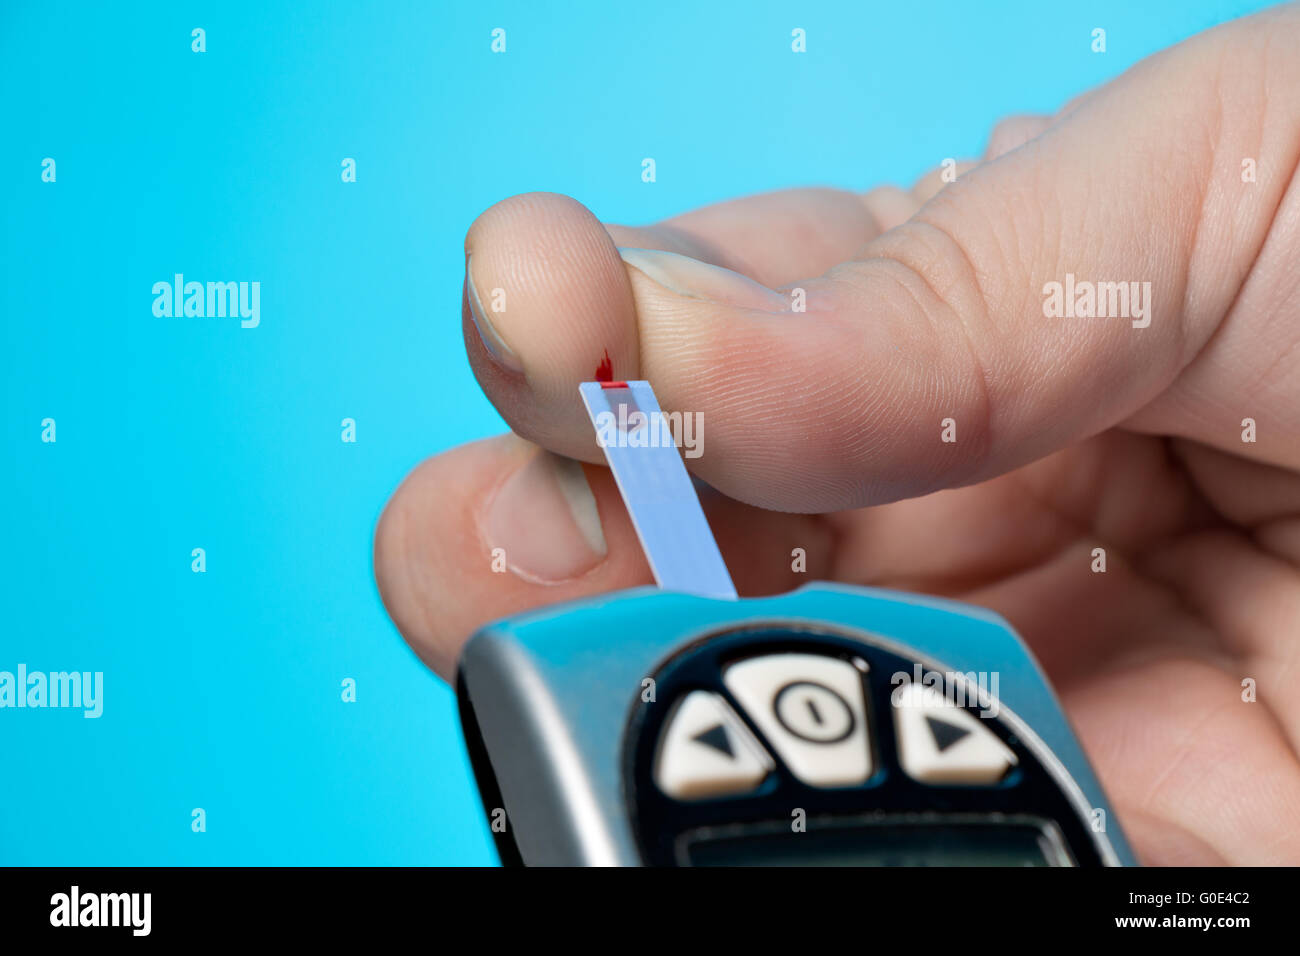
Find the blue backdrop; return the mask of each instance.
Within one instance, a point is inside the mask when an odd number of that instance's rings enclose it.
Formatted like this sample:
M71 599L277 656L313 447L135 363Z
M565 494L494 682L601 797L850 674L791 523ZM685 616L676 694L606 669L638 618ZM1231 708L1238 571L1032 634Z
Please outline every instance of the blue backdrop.
M992 124L1005 113L1051 110L1156 50L1263 4L1242 2L1094 3L446 3L3 3L0 12L0 213L3 223L3 556L0 670L103 672L103 716L58 709L0 709L0 862L32 864L481 864L495 860L458 733L453 694L417 662L387 619L372 579L371 532L389 492L421 458L505 427L469 373L459 329L464 232L478 211L509 194L537 189L571 193L608 221L641 222L747 192L814 183L862 189L882 181L909 182L947 157L978 156ZM196 280L260 282L260 321L155 317L153 285L179 273ZM657 183L641 182L641 159L656 158ZM793 28L806 30L807 53L791 54ZM1091 52L1093 28L1107 30L1107 52ZM506 29L506 52L492 53L492 29ZM342 160L356 159L356 183L342 182ZM356 443L341 441L343 418L356 421ZM356 703L341 701L344 679L356 680ZM206 572L193 572L193 548L205 548ZM206 811L206 832L192 830L193 808ZM194 28L205 30L206 52L192 51Z

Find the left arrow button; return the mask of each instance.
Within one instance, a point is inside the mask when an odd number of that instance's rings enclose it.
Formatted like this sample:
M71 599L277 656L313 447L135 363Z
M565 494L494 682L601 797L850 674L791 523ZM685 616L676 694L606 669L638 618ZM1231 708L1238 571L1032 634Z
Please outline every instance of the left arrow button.
M675 704L662 732L655 760L654 775L656 785L668 796L682 800L695 800L750 792L756 789L774 766L770 757L737 715L717 693L696 689Z
M725 754L731 759L735 756L724 724L718 724L696 735L692 739L700 743L713 748Z

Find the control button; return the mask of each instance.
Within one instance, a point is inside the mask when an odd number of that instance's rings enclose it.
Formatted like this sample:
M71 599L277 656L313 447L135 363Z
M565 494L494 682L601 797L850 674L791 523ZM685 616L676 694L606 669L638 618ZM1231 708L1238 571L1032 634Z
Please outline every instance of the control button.
M734 712L718 694L698 689L689 693L678 703L669 718L660 743L654 774L656 784L666 795L677 799L688 800L750 792L755 790L774 765L772 760Z
M773 706L775 714L782 727L796 736L811 743L826 744L842 740L852 734L856 721L850 705L832 689L820 684L806 681L795 681L787 684L778 691Z
M767 738L793 774L805 783L820 787L846 786L864 782L871 775L872 765L865 710L862 673L849 662L823 655L788 653L751 658L732 665L724 672L724 683Z
M1017 761L1015 755L995 734L967 709L953 705L937 687L912 683L896 690L893 699L900 759L904 771L912 778L923 783L940 784L990 785L997 783Z

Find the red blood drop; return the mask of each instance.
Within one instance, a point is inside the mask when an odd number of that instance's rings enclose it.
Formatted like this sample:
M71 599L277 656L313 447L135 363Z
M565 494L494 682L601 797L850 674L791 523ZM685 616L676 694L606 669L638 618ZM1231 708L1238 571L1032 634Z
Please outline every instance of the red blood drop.
M603 359L597 367L595 373L594 380L601 382L609 382L613 380L612 363L607 349L605 349Z

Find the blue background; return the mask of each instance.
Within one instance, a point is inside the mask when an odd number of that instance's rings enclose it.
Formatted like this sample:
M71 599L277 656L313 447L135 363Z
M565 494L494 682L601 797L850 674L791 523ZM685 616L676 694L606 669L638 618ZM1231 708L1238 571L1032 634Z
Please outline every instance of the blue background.
M978 156L996 119L1011 112L1049 111L1156 50L1263 4L1192 1L1143 4L802 3L474 4L437 2L56 4L4 2L0 14L0 188L4 281L0 288L4 533L0 669L104 671L104 717L87 721L78 710L0 710L0 862L30 864L413 864L494 862L455 719L454 696L411 655L385 615L371 575L371 532L389 492L421 458L505 427L470 375L459 330L464 233L477 213L508 194L537 189L572 193L606 221L645 222L719 199L787 186L908 183L947 157ZM193 279L261 281L261 326L245 331L235 319L155 318L151 286L179 271ZM790 53L791 28L807 30L808 53ZM341 158L357 159L357 183L341 183ZM1092 28L1107 29L1107 53L1090 52ZM507 29L507 53L490 52L492 28ZM207 30L207 53L191 53L191 28ZM191 573L192 548L207 549L207 573ZM57 444L40 442L44 417L57 419ZM340 441L342 418L357 420L357 444ZM57 160L57 183L40 182L42 158ZM357 680L357 703L340 701L342 678ZM640 181L645 156L657 159L657 183ZM193 807L207 811L207 833L191 832Z

